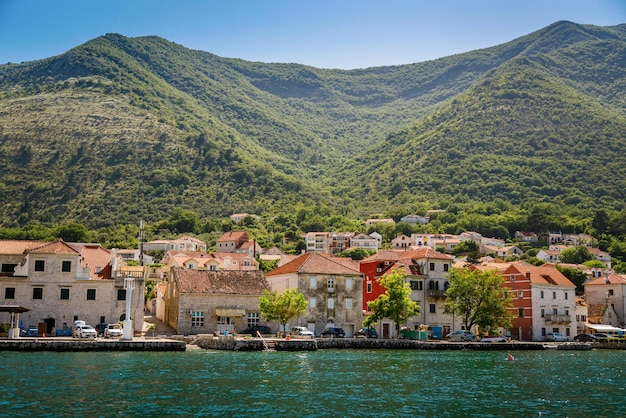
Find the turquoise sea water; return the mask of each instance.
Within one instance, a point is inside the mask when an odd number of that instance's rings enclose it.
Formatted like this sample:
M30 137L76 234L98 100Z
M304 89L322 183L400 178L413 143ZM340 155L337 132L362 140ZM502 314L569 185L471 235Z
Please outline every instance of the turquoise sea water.
M626 417L626 373L623 368L626 352L617 350L512 352L516 361L508 362L506 352L392 350L325 350L297 353L275 352L247 353L197 350L180 353L120 353L108 352L86 353L30 353L2 352L0 358L0 416L14 417L23 416L53 417L60 416L143 416L164 417L168 416L295 417L395 417L412 416L435 417Z

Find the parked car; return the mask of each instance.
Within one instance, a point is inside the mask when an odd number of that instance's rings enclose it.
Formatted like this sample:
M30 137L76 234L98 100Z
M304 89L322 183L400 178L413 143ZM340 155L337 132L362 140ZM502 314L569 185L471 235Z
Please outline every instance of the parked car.
M472 341L474 340L474 336L470 331L466 330L458 330L453 332L446 335L446 340L449 341Z
M581 334L577 335L573 338L575 341L586 342L595 342L599 339L598 338L596 335L592 334Z
M364 336L368 338L376 338L378 337L377 332L374 328L361 328L354 334L357 336Z
M104 336L105 338L116 337L122 337L123 335L123 330L116 324L107 324L104 330Z
M546 336L546 341L562 342L567 341L568 341L568 338L565 336L559 333L547 333Z
M260 325L256 325L247 328L243 330L239 331L239 334L250 334L254 337L257 337L259 333L263 335L269 335L273 334L272 330L267 326Z
M292 335L304 337L315 338L315 334L310 330L306 327L300 326L295 326L290 329L290 332Z
M321 338L332 338L345 337L345 333L343 329L341 328L331 327L329 327L320 333Z
M498 335L486 335L481 338L480 342L507 342L507 337Z
M73 335L74 338L92 338L96 339L97 337L97 332L95 328L89 325L82 325L75 327Z

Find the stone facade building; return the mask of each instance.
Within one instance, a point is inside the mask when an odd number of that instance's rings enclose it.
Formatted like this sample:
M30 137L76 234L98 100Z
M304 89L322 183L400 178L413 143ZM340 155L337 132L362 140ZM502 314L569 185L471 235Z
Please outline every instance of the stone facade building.
M140 333L143 323L144 280L142 267L127 267L107 250L96 244L85 244L67 243L59 240L55 242L29 241L0 241L0 305L19 305L30 310L21 315L18 326L23 329L36 328L39 334L53 335L62 334L68 329L72 327L75 320L82 320L91 325L102 323L114 323L124 319L126 312L126 291L124 287L124 277L133 276L135 287L132 293L131 314L134 330ZM8 319L0 315L0 322L7 323Z
M259 299L264 290L269 290L269 286L262 271L257 270L251 271L203 271L174 267L170 271L167 289L165 293L165 321L180 334L187 335L208 334L216 332L220 333L238 331L251 325L266 325L260 314Z
M298 318L291 321L289 326L301 325L306 327L318 335L328 326L343 327L347 338L353 336L355 331L362 327L363 317L362 304L363 290L363 275L359 270L358 264L350 259L334 257L324 253L316 252L309 252L298 257L290 262L267 273L266 277L272 289L280 294L289 289L296 289L303 294L308 303L306 312Z

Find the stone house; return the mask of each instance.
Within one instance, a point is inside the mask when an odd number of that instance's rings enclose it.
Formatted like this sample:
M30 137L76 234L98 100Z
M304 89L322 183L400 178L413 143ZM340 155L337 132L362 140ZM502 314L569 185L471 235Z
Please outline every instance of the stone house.
M585 291L585 300L590 308L590 317L592 312L594 313L595 321L601 320L603 324L624 328L626 324L625 316L626 312L626 275L614 274L608 274L602 277L595 278L583 284Z
M170 272L164 299L165 306L164 313L165 322L179 334L187 335L218 333L238 331L253 325L265 325L260 313L259 298L265 290L269 290L269 286L262 271L204 271L173 267Z
M288 324L290 326L300 325L305 326L318 335L328 326L343 327L347 337L353 336L355 331L362 327L363 317L362 307L363 287L363 276L359 269L358 264L350 259L334 257L323 253L315 252L308 252L298 257L290 262L267 273L266 277L272 290L283 293L288 289L296 289L305 296L308 303L306 312Z
M118 322L126 317L126 290L124 286L124 279L131 276L134 280L134 288L132 292L131 315L135 332L141 332L143 324L144 272L143 267L126 267L120 260L98 244L83 244L69 243L59 240L55 242L29 241L0 241L0 262L3 268L0 277L0 305L20 305L30 310L20 318L21 328L36 327L40 334L53 335L63 333L73 326L74 320L82 320L91 325L101 323ZM7 319L0 314L0 322L6 323Z

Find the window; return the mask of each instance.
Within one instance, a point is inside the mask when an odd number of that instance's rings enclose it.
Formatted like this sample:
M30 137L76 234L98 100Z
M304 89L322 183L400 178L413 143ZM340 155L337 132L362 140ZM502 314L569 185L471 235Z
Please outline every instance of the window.
M542 289L540 292L540 298L543 299L544 297L544 292Z
M217 320L218 325L230 325L234 323L234 320L230 317L223 316L219 316L218 315ZM204 321L204 312L192 312L192 322L193 320L193 315L196 313L202 314L202 321Z
M71 261L62 261L62 267L61 271L64 272L70 272L71 270Z
M566 328L565 331L566 331L565 335L568 337L570 336L570 328Z
M367 293L372 293L373 289L372 291L372 286L373 286L371 281L368 281L366 285L367 291Z
M5 288L5 299L15 299L15 288L10 287L6 287L8 288Z
M317 282L316 278L311 278L310 281L310 288L313 289L317 287Z
M443 267L444 272L448 272L449 270L449 266L448 264L444 264Z
M541 318L545 318L545 310L543 307L541 310Z
M546 335L546 328L541 328L541 335L545 337Z
M353 302L352 298L346 298L345 301L345 305L346 309L352 309L353 307Z
M247 326L250 327L254 326L259 325L260 321L260 314L257 312L249 312L247 315Z
M436 313L436 305L434 304L429 304L429 309L430 313Z
M513 282L515 281L515 277L514 274L511 274L509 278L510 281Z
M309 298L309 307L312 308L316 308L316 298L312 297L313 298Z
M551 292L553 293L553 299L556 299L556 292L555 291Z
M412 290L416 290L418 291L423 290L423 281L415 280L411 280L410 282L410 286Z
M434 271L435 269L435 264L436 263L433 262L429 263L429 269L430 271Z
M587 321L587 316L585 315L581 315L581 321Z
M39 287L35 287L34 289L33 287L33 299L43 299L43 288Z
M352 290L353 284L353 280L351 278L347 278L345 284L346 282L346 290Z
M553 308L552 311L552 313L553 315L557 315L558 312L557 308Z
M41 272L45 271L45 261L43 260L36 260L35 263L35 271L41 271Z
M125 300L126 298L126 289L118 289L117 292L117 299L118 301Z
M518 299L522 299L523 297L523 290L519 290L517 295Z
M204 322L205 312L193 311L191 315L191 326L194 327L202 327L204 326Z
M330 292L334 292L335 288L335 282L333 278L329 278L327 281L328 291Z
M327 303L328 310L329 309L334 309L334 298L328 298Z
M615 295L614 294L614 290L613 289L609 289L608 291L608 295L611 296Z
M87 300L96 300L96 289L87 289Z
M15 269L16 266L17 268L17 264L2 264L1 267L1 272L4 273L14 273Z
M518 316L519 318L523 318L524 316L524 308L518 308Z
M567 300L568 298L568 293L566 292L564 292L564 299Z
M60 291L60 299L63 300L69 300L70 298L70 289L68 288L61 288Z

